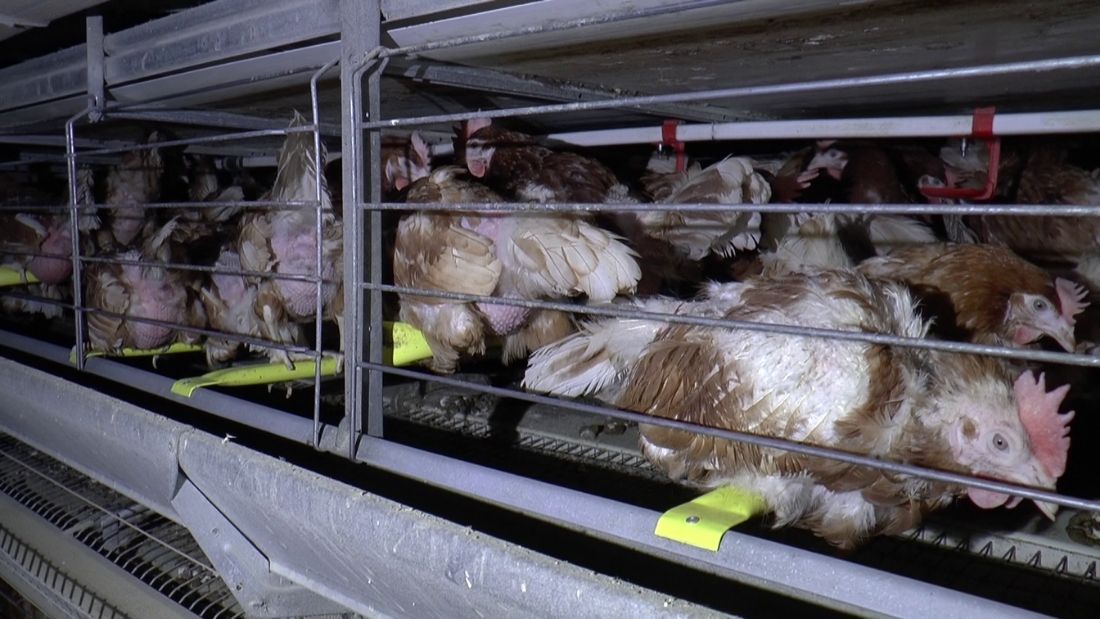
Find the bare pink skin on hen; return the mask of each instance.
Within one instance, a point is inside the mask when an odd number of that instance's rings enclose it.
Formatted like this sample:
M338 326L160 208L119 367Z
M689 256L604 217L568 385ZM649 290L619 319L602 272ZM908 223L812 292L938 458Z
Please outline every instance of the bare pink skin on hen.
M71 276L72 270L71 252L72 248L68 221L50 227L47 236L42 242L39 248L40 253L48 255L66 256L66 258L55 258L43 256L36 256L28 264L27 268L37 279L43 283L56 285L64 282Z
M527 321L530 309L517 306L477 302L476 307L485 317L491 328L497 335L507 335L518 331ZM467 217L461 220L462 226L482 235L498 244L502 218L508 216L503 214L479 213L480 221L475 225L471 225Z
M185 294L183 290L176 286L167 278L159 280L142 275L142 267L127 265L123 265L123 278L131 283L132 288L129 314L134 317L169 322L179 322L178 309L180 305L180 297ZM135 348L144 349L156 348L168 344L174 332L173 328L140 321L130 321L129 329Z
M274 222L274 231L271 241L271 246L278 261L275 271L281 274L310 275L316 273L316 261L317 243L315 230L311 228L304 231L292 221L278 217ZM317 285L311 282L279 279L274 282L289 314L296 320L314 317L316 310L316 299ZM326 279L333 279L335 275L335 267L331 264L325 264L321 275Z

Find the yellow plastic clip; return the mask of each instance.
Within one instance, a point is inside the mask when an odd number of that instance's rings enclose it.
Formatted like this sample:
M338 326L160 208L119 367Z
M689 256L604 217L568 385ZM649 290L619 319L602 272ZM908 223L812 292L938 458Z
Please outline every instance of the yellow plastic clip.
M198 352L203 352L203 347L201 344L176 342L162 347L150 349L144 349L124 348L118 351L113 352L95 351L90 350L85 353L87 358L102 356L109 357L152 357L164 355ZM76 364L76 348L71 350L70 357L70 363Z
M667 511L658 519L655 535L711 551L717 551L722 538L727 530L765 511L766 504L762 497L757 493L732 487L722 487Z
M0 265L0 287L5 287L35 283L39 281L32 273L25 271L22 267L11 265Z
M171 389L172 393L185 397L191 397L198 388L214 386L231 387L264 385L299 380L312 379L315 375L315 362L302 360L295 362L293 370L282 363L270 363L240 366L212 371L201 376L181 379L175 382ZM339 365L339 359L332 357L324 357L321 362L321 377L336 376Z
M393 366L405 366L432 357L432 352L422 333L414 327L406 323L400 322L385 322L384 327L386 336L384 347L384 362Z

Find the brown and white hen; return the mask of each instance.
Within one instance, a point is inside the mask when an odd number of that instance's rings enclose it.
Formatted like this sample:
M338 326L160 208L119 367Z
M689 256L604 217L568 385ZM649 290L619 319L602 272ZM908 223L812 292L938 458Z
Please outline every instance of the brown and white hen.
M398 286L486 296L492 295L524 299L561 299L584 295L592 302L609 302L621 293L632 293L640 275L635 253L617 237L575 216L564 214L500 213L448 213L423 211L406 215L399 224L394 261L394 280ZM525 356L528 350L556 340L572 331L571 319L560 313L492 303L474 303L402 294L400 317L424 332L434 355L430 367L437 372L454 372L460 355L482 355L491 341L503 337L505 362ZM408 203L441 204L456 202L490 203L503 201L494 191L471 180L461 167L443 166L409 187Z
M1050 392L1028 372L1016 379L1006 364L989 358L745 330L662 324L653 320L613 318L589 322L580 332L533 354L523 385L532 390L570 396L595 394L620 408L707 426L776 437L935 468L1052 489L1064 470L1069 443L1066 433L1071 414L1057 414L1068 387ZM1015 506L1020 500L1009 496L661 427L643 425L641 443L645 457L675 480L702 488L729 485L758 492L774 515L774 525L806 527L836 546L850 548L871 535L901 532L919 524L923 514L945 506L964 493L979 507ZM688 315L924 338L928 328L904 285L873 280L844 271L711 285L701 299L690 303L660 299L637 303L644 309ZM1052 517L1055 506L1040 503L1039 508Z
M872 258L860 264L858 269L868 276L899 280L907 283L922 302L922 311L931 311L936 318L934 329L942 335L984 344L1025 346L1034 342L1044 335L1050 337L1069 353L1075 350L1074 317L1088 306L1085 288L1064 278L1056 278L1004 247L966 244L940 244L898 249L887 256Z
M198 293L199 281L194 272L169 269L148 264L123 264L96 262L88 265L85 271L87 282L87 306L116 315L92 312L86 317L92 349L114 353L123 348L151 349L166 345L174 341L197 342L201 337L195 333L176 329L175 326L205 328L206 318ZM170 241L177 222L171 220L143 242L141 249L128 250L116 256L122 260L147 263L182 261L181 248Z
M335 217L326 180L322 173L321 212L312 206L283 210L259 210L248 212L243 216L237 241L237 252L243 270L297 276L317 276L317 243L321 246L323 268L320 274L324 281L321 288L323 318L333 318L342 330L342 286L343 266L342 225ZM297 343L285 340L294 330L285 323L312 321L316 315L317 283L298 279L274 278L262 281L254 302L256 314L262 317L269 338L285 344ZM268 199L275 201L315 201L317 170L314 155L314 135L308 131L288 134L278 157L278 173ZM297 355L272 349L268 355L291 366ZM298 127L306 122L297 111L289 127ZM321 218L321 239L317 235L317 216ZM322 150L321 161L323 167L325 154Z

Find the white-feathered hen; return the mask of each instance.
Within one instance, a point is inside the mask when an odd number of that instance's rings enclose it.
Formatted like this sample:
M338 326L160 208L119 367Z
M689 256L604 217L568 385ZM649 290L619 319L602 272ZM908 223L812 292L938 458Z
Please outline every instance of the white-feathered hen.
M87 306L115 314L200 329L206 327L206 318L198 293L199 280L194 272L171 269L147 265L105 263L95 262L86 267ZM196 342L201 337L193 332L182 331L170 326L92 312L86 317L92 349L114 352L126 347L142 349L156 348L175 341ZM173 247L171 237L177 224L176 220L171 220L145 241L140 250L130 250L117 255L123 260L149 263L179 261L178 247Z
M487 296L492 295L524 299L560 299L584 295L592 302L609 302L619 294L633 292L640 274L635 254L614 235L569 214L489 213L442 213L425 211L409 214L399 223L394 260L394 281L399 286ZM471 303L402 294L400 318L423 331L434 353L430 366L437 372L454 372L460 355L482 355L492 339L504 339L504 361L525 356L528 350L561 338L572 330L571 320L562 314L489 303ZM409 203L498 202L502 199L490 189L470 180L462 168L444 165L409 187Z
M727 257L737 253L755 249L760 239L761 213L748 211L670 211L649 210L633 213L641 230L645 235L667 242L691 260L699 260L712 253ZM657 203L764 204L771 200L771 188L768 182L753 169L753 161L743 157L730 157L704 168L695 162L683 172L673 172L660 177L650 174L649 194L656 196Z
M873 456L1051 489L1064 470L1069 443L1066 431L1071 415L1057 415L1068 386L1049 393L1029 372L1015 380L1006 364L982 357L746 331L663 324L641 320L608 319L591 322L578 333L533 354L524 383L529 389L563 395L597 394L621 408L703 425L779 437ZM676 480L701 487L732 485L760 493L779 525L807 527L836 546L851 547L870 535L901 532L919 523L923 513L944 506L965 492L979 507L1014 506L1019 500L995 493L934 482L660 427L642 425L642 448L648 459ZM661 299L641 304L644 309L780 324L923 337L927 329L905 287L844 272L827 272L734 284L713 284L700 300L687 303ZM1040 504L1044 512L1052 516L1055 506Z
M315 276L317 271L317 208L309 206L284 210L256 210L243 215L237 242L237 252L243 270L300 276ZM312 321L316 314L317 283L296 279L266 279L258 284L254 312L263 319L265 332L272 339L285 344L297 344L283 338L296 331L285 323ZM275 201L316 201L316 171L313 133L295 132L288 134L278 157L278 173L268 199ZM328 186L322 173L321 225L322 277L326 282L321 288L324 319L333 318L342 329L342 258L342 225L334 216ZM291 365L296 355L272 350L269 355ZM305 120L297 111L289 127L301 126ZM322 167L325 153L321 152Z

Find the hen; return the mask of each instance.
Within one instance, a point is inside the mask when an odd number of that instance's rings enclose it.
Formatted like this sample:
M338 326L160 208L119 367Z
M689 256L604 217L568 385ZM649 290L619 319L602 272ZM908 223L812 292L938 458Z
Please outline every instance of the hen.
M479 178L504 197L519 201L538 202L616 203L632 202L627 187L620 182L613 172L597 160L572 152L552 150L538 143L533 136L514 131L508 131L492 125L490 119L474 119L467 122L458 141L465 143L456 146L456 160L465 165L473 176Z
M135 241L153 235L154 219L147 218L145 204L156 201L160 198L161 175L165 167L157 148L132 151L124 154L120 163L110 169L107 178L106 204L111 207L108 218L109 227L103 231L111 234L101 234L98 245L102 248L116 246L125 248L133 245ZM159 136L155 132L148 137L147 143L159 142Z
M217 241L222 231L242 210L239 205L226 206L186 208L181 210L174 238L178 242L191 244ZM201 156L187 156L184 160L188 166L188 200L194 202L239 202L245 200L244 188L238 185L223 186L220 180L211 157Z
M787 336L756 331L665 324L637 319L610 319L591 322L580 332L533 354L524 383L530 389L564 395L596 393L619 408L703 425L788 439L908 463L1052 489L1064 470L1070 440L1065 435L1072 414L1056 414L1068 387L1050 392L1028 372L1014 381L1007 365L991 359L925 350ZM642 449L647 458L674 479L695 486L714 487L728 484L760 493L779 525L806 527L836 546L849 548L871 535L902 532L918 524L924 513L948 505L955 497L966 493L979 507L1015 506L1018 498L660 427L642 425ZM920 337L928 330L904 285L871 280L854 273L827 272L734 284L712 284L700 301L677 303L662 298L642 307L688 315ZM1053 516L1055 506L1039 504L1043 512Z
M430 150L427 144L417 132L413 132L408 139L397 136L383 136L381 147L383 191L391 196L404 189L417 180L426 176L431 170L430 163L431 159Z
M68 280L72 272L72 240L69 213L25 213L0 216L0 254L10 253L5 262L19 265L47 286L55 286ZM91 170L80 168L77 178L77 205L87 205L93 203ZM82 231L94 226L94 217L85 213L78 216L78 224Z
M963 245L941 244L899 249L884 257L872 258L859 265L859 270L869 276L900 280L910 285L925 310L930 310L937 318L934 328L949 337L987 344L1023 346L1034 342L1044 335L1049 336L1067 351L1075 351L1074 317L1088 306L1084 288L1063 278L1052 278L1047 272L1024 260L1007 248L984 245Z
M1094 291L1100 291L1100 218L1063 215L1032 217L981 215L963 218L970 229L961 231L959 240L966 241L974 240L1007 246L1017 253L1043 266L1067 266L1073 268L1085 278ZM1005 145L1000 166L997 197L1002 200L1024 204L1100 205L1100 173L1087 171L1070 163L1066 152L1052 145L1039 143L1027 151L1012 144ZM957 171L960 187L984 187L988 162L988 149L980 143L970 147L964 157L955 146L945 147L940 155Z
M279 312L283 307L275 301L261 298L261 294L270 294L271 288L262 286L252 278L234 274L216 273L210 275L209 280L199 291L211 329L224 333L291 344L300 345L306 342L300 324L287 321L285 315L275 313L270 321L265 321L262 314L256 312L270 307L272 312ZM214 367L228 362L236 357L241 343L233 339L210 337L203 343L208 365ZM228 248L223 248L215 264L219 269L242 271L240 259L237 253ZM269 348L249 345L250 349L267 353L272 359L286 362L286 356ZM278 328L278 332L270 331L273 325Z
M315 276L317 272L317 209L313 206L285 210L265 210L246 213L242 219L237 242L237 251L242 269L247 271L268 272L282 275ZM288 339L296 330L286 323L310 321L316 317L317 283L296 279L273 278L261 281L254 299L254 312L262 318L268 339L287 344L298 343ZM316 201L316 163L314 159L314 135L308 132L289 133L277 159L278 172L268 200L277 201ZM343 268L342 225L335 219L327 183L322 174L321 227L322 277L324 282L321 287L323 318L333 318L342 330L341 287ZM268 355L293 367L295 355L273 350ZM304 119L297 111L289 127L304 125ZM321 152L322 166L325 154Z
M692 260L700 260L710 253L726 256L755 249L760 239L760 213L744 211L715 212L691 212L648 210L636 214L638 225L645 235L665 241ZM658 179L652 176L647 188L657 203L765 204L771 200L771 187L763 177L754 171L752 161L742 157L730 157L704 168L696 162L683 172L674 172Z
M138 265L94 262L86 267L88 307L118 315L89 312L87 318L90 342L94 349L109 352L116 352L123 348L153 349L175 341L196 342L200 338L194 333L176 329L169 325L146 322L151 321L201 329L206 326L206 316L198 296L198 281L193 272L168 269L147 264ZM152 236L145 239L140 250L130 250L118 255L119 259L149 263L180 261L179 247L170 242L177 222L172 219Z
M609 302L618 294L632 292L641 274L634 254L618 237L569 214L441 213L424 211L409 214L399 223L394 260L394 281L398 286L487 296L492 295L524 299L559 299L584 295L592 302ZM423 331L434 355L429 367L440 373L454 372L460 355L483 355L490 341L503 337L505 362L527 355L527 351L558 339L572 331L571 319L558 312L534 311L514 306L402 295L400 318ZM502 202L495 192L468 179L463 169L445 165L411 186L407 197L409 203Z

